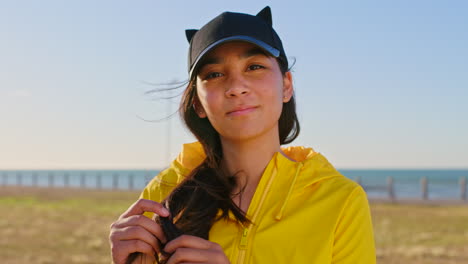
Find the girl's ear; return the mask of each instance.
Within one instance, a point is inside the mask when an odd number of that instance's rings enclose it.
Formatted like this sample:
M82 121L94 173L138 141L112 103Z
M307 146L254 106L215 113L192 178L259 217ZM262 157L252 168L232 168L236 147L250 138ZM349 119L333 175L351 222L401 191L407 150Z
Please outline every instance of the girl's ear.
M194 110L199 117L200 118L206 118L207 116L205 111L198 98L199 97L195 97L193 102L193 106Z
M292 75L290 71L289 71L285 73L283 79L283 102L285 103L289 102L291 98L293 95L294 90L293 87Z

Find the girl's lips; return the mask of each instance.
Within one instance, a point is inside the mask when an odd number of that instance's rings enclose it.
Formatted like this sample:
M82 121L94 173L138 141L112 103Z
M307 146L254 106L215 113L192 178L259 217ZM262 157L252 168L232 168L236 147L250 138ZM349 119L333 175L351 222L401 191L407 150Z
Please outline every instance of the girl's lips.
M256 110L257 107L248 107L244 108L237 110L232 111L227 113L227 116L237 116L244 115Z

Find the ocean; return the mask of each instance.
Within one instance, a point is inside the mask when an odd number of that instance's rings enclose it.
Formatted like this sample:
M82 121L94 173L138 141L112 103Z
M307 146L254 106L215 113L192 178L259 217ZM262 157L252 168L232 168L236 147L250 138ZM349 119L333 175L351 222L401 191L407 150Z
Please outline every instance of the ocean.
M390 176L393 180L393 187L396 198L422 198L422 192L421 180L425 177L427 181L428 199L460 199L462 186L461 188L460 182L463 177L468 180L468 170L446 169L429 170L429 169L420 170L416 169L338 169L343 175L355 181L359 181L366 191L369 198L388 198L387 181ZM159 170L0 170L0 185L20 185L29 186L86 188L134 190L141 190L153 177L159 173Z

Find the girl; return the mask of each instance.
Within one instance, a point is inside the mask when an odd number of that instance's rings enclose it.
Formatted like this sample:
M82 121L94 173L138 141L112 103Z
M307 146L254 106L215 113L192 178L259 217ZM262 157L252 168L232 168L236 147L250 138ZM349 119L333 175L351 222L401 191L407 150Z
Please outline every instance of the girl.
M375 252L370 212L365 192L359 185L341 175L322 155L310 148L300 147L281 148L281 145L292 142L299 134L299 123L296 115L292 75L288 68L288 61L280 39L273 28L270 8L267 7L255 16L239 13L226 12L213 19L199 30L187 30L186 35L189 42L189 82L181 101L181 116L199 142L184 145L182 151L169 167L154 178L144 190L141 196L111 227L110 238L113 263L152 263L161 261L172 263L375 263ZM135 260L132 252L141 252Z

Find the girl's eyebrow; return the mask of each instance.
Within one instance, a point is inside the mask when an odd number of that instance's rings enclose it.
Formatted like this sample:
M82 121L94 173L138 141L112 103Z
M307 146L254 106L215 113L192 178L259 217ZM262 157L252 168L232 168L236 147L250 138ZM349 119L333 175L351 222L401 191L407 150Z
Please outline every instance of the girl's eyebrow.
M256 47L249 50L238 56L241 59L245 59L253 56L260 55L269 56L261 49ZM223 58L217 57L206 57L200 64L200 68L201 68L206 65L211 64L221 64L224 60Z
M239 58L245 59L246 58L258 55L260 55L269 56L263 50L257 47L256 47L254 48L253 48L240 55Z
M224 59L217 57L208 57L204 59L200 62L200 64L199 68L201 69L202 68L206 65L211 64L222 64L220 63L224 61Z

